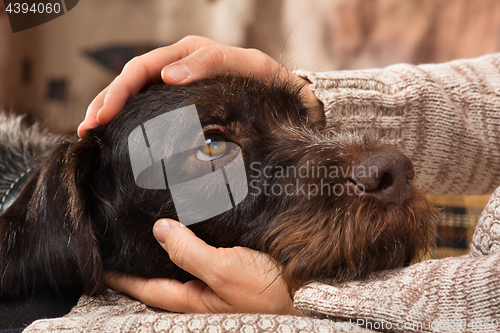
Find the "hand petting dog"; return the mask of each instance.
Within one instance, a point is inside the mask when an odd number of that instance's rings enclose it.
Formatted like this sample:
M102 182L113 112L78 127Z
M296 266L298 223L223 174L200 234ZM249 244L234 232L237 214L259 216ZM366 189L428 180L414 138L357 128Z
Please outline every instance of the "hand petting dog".
M298 76L289 72L271 57L258 50L232 47L215 42L207 38L196 36L188 36L173 45L156 49L133 59L125 65L121 74L115 78L111 84L95 97L87 109L86 117L78 129L78 136L83 137L88 129L109 123L122 109L129 98L137 94L141 89L149 84L163 81L165 84L174 85L185 84L205 78L211 78L227 74L238 75L252 75L256 78L264 79L271 73L275 73L277 68L284 75L302 84L306 83L302 89L307 105L313 113L313 121L318 121L324 119L323 105L314 95L306 81Z
M252 313L297 314L293 306L293 301L285 283L280 276L280 271L267 255L244 247L222 248L214 248L195 236L193 232L178 222L171 220L158 220L153 230L156 238L160 244L168 253L172 262L200 279L183 283L175 280L165 279L147 279L111 272L106 273L106 283L112 288L128 294L150 306L176 312L219 313Z

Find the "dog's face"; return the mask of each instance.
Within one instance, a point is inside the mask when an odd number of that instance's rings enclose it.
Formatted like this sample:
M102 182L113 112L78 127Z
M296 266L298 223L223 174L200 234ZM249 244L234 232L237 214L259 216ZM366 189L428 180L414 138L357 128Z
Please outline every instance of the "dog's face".
M33 192L49 193L54 190L54 202L35 202L26 198L28 190L19 198L46 210L59 209L59 219L64 221L59 229L61 244L65 242L74 250L65 256L72 264L66 266L80 275L83 290L90 294L103 293L102 270L109 269L145 277L166 277L184 280L192 277L171 263L166 252L156 243L151 229L158 218L178 218L171 191L144 189L137 185L133 175L127 139L132 131L151 119L184 106L195 104L207 144L192 151L176 161L175 168L185 177L193 179L211 164L225 165L241 151L246 171L248 193L241 203L219 215L189 226L201 239L216 247L246 246L268 253L281 266L283 278L293 289L313 280L324 279L339 281L363 277L374 271L403 266L417 257L433 240L434 210L424 196L412 187L413 168L404 156L388 149L372 138L313 122L300 97L300 87L284 82L263 83L258 80L229 77L195 83L185 86L153 86L130 100L120 114L109 125L92 130L82 141L63 144L56 149L46 165L53 171L40 169L36 180L26 186ZM7 213L30 216L33 212L14 207ZM165 133L173 132L171 128L166 128Z

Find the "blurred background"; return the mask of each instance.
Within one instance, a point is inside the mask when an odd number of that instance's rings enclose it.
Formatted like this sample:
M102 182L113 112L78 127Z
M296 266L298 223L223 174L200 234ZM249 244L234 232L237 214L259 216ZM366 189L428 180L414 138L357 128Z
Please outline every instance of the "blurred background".
M500 51L500 1L495 0L210 0L82 0L66 14L45 24L12 34L4 4L0 3L0 108L13 112L29 114L32 119L43 123L52 130L63 132L74 131L83 119L87 105L121 70L124 64L133 57L157 47L172 44L188 34L202 35L225 44L260 49L292 69L319 71L381 67L402 62L416 64L448 61L453 59L474 57ZM466 253L474 225L487 197L440 197L433 199L442 207L443 217L440 228L440 256Z

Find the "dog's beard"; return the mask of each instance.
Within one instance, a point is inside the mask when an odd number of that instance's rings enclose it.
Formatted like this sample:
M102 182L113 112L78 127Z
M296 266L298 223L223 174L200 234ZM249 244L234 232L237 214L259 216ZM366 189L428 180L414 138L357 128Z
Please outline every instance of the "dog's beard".
M402 208L393 204L384 206L372 198L358 197L348 197L326 198L322 200L309 200L305 197L287 201L288 209L274 218L267 234L263 241L262 246L282 269L282 277L290 287L297 288L309 282L317 280L325 280L329 282L339 282L366 277L371 272L405 266L424 255L435 238L434 223L437 212L423 194L416 191L413 199L404 203Z
M352 162L354 157L388 149L374 138L369 138L358 133L333 130L322 131L286 129L272 133L279 138L270 145L271 153L266 155L266 163L276 179L269 179L260 171L256 172L261 176L254 184L268 182L267 190L270 195L266 202L272 214L256 248L269 254L282 269L282 277L291 288L297 288L314 280L327 280L331 282L341 282L365 277L375 271L402 267L423 257L435 241L435 223L437 211L423 193L413 187L413 197L400 203L383 203L373 197L365 196L363 189L356 188L349 180L353 171ZM282 192L280 196L273 195L273 185Z

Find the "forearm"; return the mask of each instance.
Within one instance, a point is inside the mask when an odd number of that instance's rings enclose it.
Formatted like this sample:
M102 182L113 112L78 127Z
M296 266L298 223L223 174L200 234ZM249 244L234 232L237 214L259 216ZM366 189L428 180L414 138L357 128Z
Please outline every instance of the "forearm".
M317 98L323 103L328 123L340 125L343 129L357 129L369 134L374 134L389 145L397 147L410 157L418 170L417 175L420 186L429 194L478 194L491 193L500 182L500 53L470 60L461 60L444 64L415 66L403 64L380 69L316 73L300 71L295 72L308 79Z

